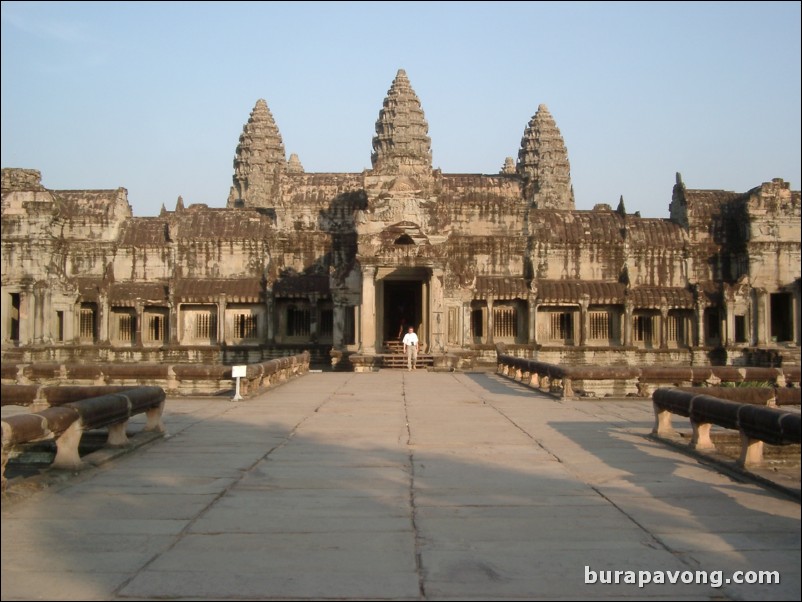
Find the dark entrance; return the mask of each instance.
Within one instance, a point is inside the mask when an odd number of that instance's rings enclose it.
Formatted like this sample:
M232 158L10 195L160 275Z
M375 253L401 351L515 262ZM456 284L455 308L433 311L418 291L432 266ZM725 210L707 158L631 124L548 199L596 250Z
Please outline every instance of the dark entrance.
M770 295L771 329L771 337L773 342L785 342L793 340L793 301L791 293L775 293Z
M384 323L383 336L384 340L399 340L411 325L415 328L415 332L420 334L420 329L422 321L421 300L422 296L422 283L418 281L384 281Z

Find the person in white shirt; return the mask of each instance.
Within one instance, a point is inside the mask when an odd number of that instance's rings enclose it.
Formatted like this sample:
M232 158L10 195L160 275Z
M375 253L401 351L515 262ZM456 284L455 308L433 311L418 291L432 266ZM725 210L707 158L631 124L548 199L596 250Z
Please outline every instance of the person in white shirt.
M414 331L414 328L410 326L407 333L404 335L403 339L404 351L407 356L408 362L408 371L416 369L417 354L419 343L418 338Z

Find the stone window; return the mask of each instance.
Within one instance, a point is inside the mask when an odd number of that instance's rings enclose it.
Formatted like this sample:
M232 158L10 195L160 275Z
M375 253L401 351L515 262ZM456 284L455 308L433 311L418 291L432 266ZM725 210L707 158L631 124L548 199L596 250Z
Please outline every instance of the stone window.
M20 317L21 297L20 293L11 293L10 298L11 304L10 304L9 327L9 339L14 342L19 342L20 338Z
M689 346L689 323L690 317L688 312L670 311L667 317L667 341L670 345L680 347Z
M734 334L736 343L747 343L746 315L734 315Z
M215 338L217 327L216 320L216 316L209 311L204 311L195 315L194 331L193 334L195 339L210 339Z
M610 319L610 314L606 311L588 311L588 324L589 322L588 336L590 340L601 340L608 341L614 338L612 323Z
M414 245L414 240L407 234L403 234L397 238L394 242L395 245Z
M294 337L309 337L311 330L311 311L307 308L300 308L292 306L287 308L287 336Z
M145 319L144 340L148 342L160 342L165 340L166 336L166 329L167 319L165 315L150 313L145 313Z
M240 312L233 315L233 339L253 339L258 338L258 317L248 312Z
M656 315L642 314L640 315L635 315L633 319L633 341L647 347L653 346L655 342L655 337L656 327L655 329Z
M183 341L195 344L210 344L217 341L217 314L216 307L207 305L184 305L181 309L183 331L181 336Z
M83 342L95 342L97 333L96 326L96 306L92 303L82 303L79 312L79 340Z
M131 344L135 341L136 333L136 315L132 312L123 312L115 311L112 315L112 328L111 337L114 342Z
M573 312L550 312L550 334L549 338L554 341L572 342L574 338L574 317Z
M320 316L320 337L332 338L333 334L333 309L322 309Z
M65 321L64 311L56 311L56 327L55 340L58 342L64 342L64 336Z
M517 338L518 322L517 312L515 306L495 306L493 309L493 334L494 338L503 339L513 339Z

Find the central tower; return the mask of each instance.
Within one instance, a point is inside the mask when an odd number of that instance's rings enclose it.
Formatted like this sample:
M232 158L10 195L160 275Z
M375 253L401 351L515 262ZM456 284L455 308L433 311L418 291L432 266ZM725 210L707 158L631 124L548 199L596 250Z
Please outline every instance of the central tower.
M432 166L431 140L428 135L428 127L420 101L410 84L408 77L403 69L399 69L387 94L375 125L376 133L373 139L372 166L375 174L384 175L427 176L431 174Z

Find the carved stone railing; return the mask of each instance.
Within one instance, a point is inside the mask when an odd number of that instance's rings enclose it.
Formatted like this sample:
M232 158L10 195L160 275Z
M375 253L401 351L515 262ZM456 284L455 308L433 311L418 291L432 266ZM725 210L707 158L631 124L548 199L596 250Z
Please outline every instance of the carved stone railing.
M776 404L799 402L800 367L796 366L776 368L720 366L650 366L642 367L620 366L562 366L525 358L499 353L497 357L498 372L532 387L568 398L587 396L595 396L596 389L611 388L619 395L635 395L645 398L650 397L654 390L661 386L689 387L702 384L712 387L725 383L762 382L775 390L774 396ZM781 391L790 385L794 385L792 392Z
M715 446L710 437L711 425L738 430L741 436L741 449L738 465L745 467L754 467L762 464L764 443L776 445L800 444L801 414L751 404L739 403L711 396L675 389L661 389L654 392L653 401L655 420L653 434L662 437L672 437L676 435L671 423L672 413L690 418L693 431L690 446L694 449L704 451L715 451Z
M148 419L143 431L164 433L162 415L166 396L163 388L150 386L126 388L122 390L118 387L76 387L71 391L63 390L58 393L34 386L26 387L2 385L3 405L24 405L51 404L40 411L9 416L2 419L2 487L6 487L5 470L10 453L28 444L53 439L56 444L56 455L52 464L53 468L74 469L80 467L81 463L78 450L82 435L85 431L108 427L107 446L120 447L127 445L128 440L126 428L129 419L134 415L145 413ZM98 389L114 389L114 391L98 391ZM89 397L79 398L89 393Z
M34 364L4 364L2 370L2 381L4 385L29 385L34 384L55 385L106 386L141 386L145 385L162 387L169 395L203 395L216 394L233 388L232 366L219 364L202 364L102 363L88 364L66 363L38 363ZM241 395L245 396L263 388L272 386L309 371L310 353L304 353L247 365L247 376L241 379Z

